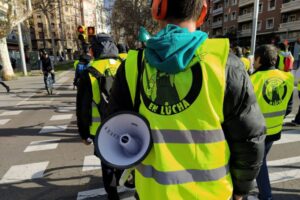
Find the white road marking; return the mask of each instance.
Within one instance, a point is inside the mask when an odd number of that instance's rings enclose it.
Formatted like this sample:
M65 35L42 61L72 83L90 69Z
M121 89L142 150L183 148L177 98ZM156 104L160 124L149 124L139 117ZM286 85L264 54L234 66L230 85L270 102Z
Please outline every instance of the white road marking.
M4 125L10 121L10 119L4 119L0 120L0 125Z
M21 104L19 104L19 106L26 105L48 105L52 103L53 101L53 99L50 99L50 101L47 100L43 101L26 101Z
M276 183L289 181L293 180L300 179L300 169L292 169L294 170L279 171L281 172L270 173L270 181L272 184Z
M55 139L51 140L35 141L34 141L29 144L31 145L27 146L27 148L23 151L26 152L32 152L36 151L49 150L56 149L59 143L57 143L61 140L59 139Z
M21 101L17 104L16 105L18 106L23 104L27 101L32 97L38 93L34 93L32 94L23 100Z
M16 182L20 182L26 180L41 178L43 177L44 172L46 169L49 163L49 161L45 161L47 162L31 163L32 164L17 165L10 167L10 168L2 178L0 181L0 184L12 183Z
M77 200L81 200L94 197L106 195L105 189L104 188L100 188L100 189L89 190L87 191L79 192L77 196ZM118 187L118 193L120 193L128 191L133 191L132 189L128 189L124 187Z
M300 140L300 130L290 130L286 131L283 131L281 137L281 139L280 140L275 142L274 145L283 144L295 142L299 142Z
M284 159L269 161L267 163L268 167L272 167L281 166L289 165L297 163L300 163L300 156L296 157L292 157Z
M51 121L66 120L71 119L73 115L71 114L67 114L63 115L55 115L51 117L50 121Z
M295 117L295 115L293 114L291 114L285 117L287 118L284 119L284 123L287 123L292 121Z
M89 155L91 156L85 156L82 171L86 171L97 170L101 169L101 166L100 159L94 155Z
M49 133L58 132L62 132L66 130L67 129L67 125L61 125L59 126L44 126L40 132L39 132L40 134Z
M69 112L77 110L76 109L76 107L75 106L71 106L69 107L60 107L58 108L58 112Z
M11 116L18 115L24 111L19 110L17 111L6 111L0 114L0 116Z

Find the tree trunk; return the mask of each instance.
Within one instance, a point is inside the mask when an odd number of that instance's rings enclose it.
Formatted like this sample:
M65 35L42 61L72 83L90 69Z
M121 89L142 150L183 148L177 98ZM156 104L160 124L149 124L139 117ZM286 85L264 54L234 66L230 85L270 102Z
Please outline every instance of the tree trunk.
M55 42L53 32L52 33L51 20L49 14L50 13L45 13L47 22L48 24L48 29L50 34L49 34L51 38L51 43L54 59L54 63L57 63L57 54Z
M8 50L7 42L6 41L6 37L4 37L0 39L0 60L3 67L3 79L6 80L10 80L14 78L14 72L11 64L9 55Z

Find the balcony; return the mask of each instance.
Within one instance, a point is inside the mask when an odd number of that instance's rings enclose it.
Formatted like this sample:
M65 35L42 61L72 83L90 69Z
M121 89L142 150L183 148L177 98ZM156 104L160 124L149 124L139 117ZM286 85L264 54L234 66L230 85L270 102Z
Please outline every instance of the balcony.
M223 12L223 7L219 7L221 8L218 8L214 10L213 9L212 15L213 13L213 16L220 14L224 13Z
M281 13L289 12L291 11L300 10L300 0L293 0L295 1L291 1L287 3L284 3L282 4Z
M216 3L221 2L221 0L213 0L212 2L215 4Z
M253 17L253 13L252 12L250 13L244 14L239 16L238 19L239 24L240 22L251 21Z
M294 21L283 23L281 23L279 27L279 31L291 31L300 30L300 20L296 20L298 21Z
M240 35L241 37L250 36L251 34L251 29L245 29L240 31Z
M245 6L251 4L255 3L254 2L254 0L240 0L239 3L239 7Z
M213 22L212 24L212 28L217 28L222 27L223 23L223 21L216 21L218 22Z

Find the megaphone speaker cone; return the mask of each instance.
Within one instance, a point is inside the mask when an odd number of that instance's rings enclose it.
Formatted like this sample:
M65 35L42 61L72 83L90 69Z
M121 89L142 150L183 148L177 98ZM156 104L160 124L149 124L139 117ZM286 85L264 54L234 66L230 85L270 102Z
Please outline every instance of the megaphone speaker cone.
M96 150L101 160L112 167L122 169L126 169L134 166L141 162L147 155L150 151L152 146L152 142L151 133L148 121L145 118L138 114L133 112L121 112L113 115L105 120L102 124L99 129L95 140L95 144Z

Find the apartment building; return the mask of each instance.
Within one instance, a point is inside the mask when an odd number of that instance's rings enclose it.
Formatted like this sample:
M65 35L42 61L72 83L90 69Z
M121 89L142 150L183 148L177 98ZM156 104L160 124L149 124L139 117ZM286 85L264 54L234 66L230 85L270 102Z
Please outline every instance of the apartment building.
M211 0L209 3L209 7L210 13L207 21L202 28L204 31L208 32L210 37L229 37L233 42L243 46L250 45L251 41L253 15L254 11L254 0ZM297 37L300 37L300 0L259 0L259 12L257 28L257 44L273 43L287 39L291 42L295 41Z

